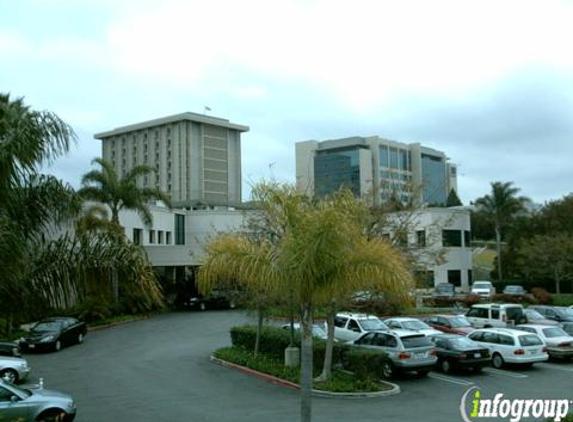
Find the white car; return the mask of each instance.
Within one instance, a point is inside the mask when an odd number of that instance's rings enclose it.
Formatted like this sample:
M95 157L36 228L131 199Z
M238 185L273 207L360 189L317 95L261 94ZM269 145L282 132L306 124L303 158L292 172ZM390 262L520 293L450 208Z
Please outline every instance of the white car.
M340 341L351 341L356 339L368 332L383 330L389 331L389 329L385 323L375 316L363 314L349 313L344 312L336 314L334 324L334 337Z
M312 335L317 338L319 338L325 340L327 339L327 333L322 327L317 324L313 324L312 329ZM301 324L298 322L294 322L293 326L294 330L298 332L299 331L301 330ZM290 323L285 324L281 325L281 328L285 330L290 330Z
M569 358L573 357L573 336L570 335L560 327L542 325L524 324L516 327L517 329L537 334L546 343L549 356L559 358Z
M427 336L442 334L440 331L433 328L425 322L415 318L407 317L397 317L384 320L384 321L389 328L393 330L398 329L411 331L426 335Z
M496 293L495 289L490 281L475 281L471 288L471 293L477 295L481 297L491 298Z
M470 339L489 349L492 355L492 363L495 368L501 368L505 363L526 365L529 366L537 362L542 362L548 360L547 348L544 342L538 335L514 329L504 328L488 328L486 329L478 329L468 335Z
M12 383L16 383L20 381L24 381L27 377L30 371L30 367L25 359L13 357L0 356L0 378L8 382Z
M518 304L496 304L477 304L472 306L465 315L472 325L477 328L488 328L497 327L502 328L510 326L513 326L527 322L522 306Z

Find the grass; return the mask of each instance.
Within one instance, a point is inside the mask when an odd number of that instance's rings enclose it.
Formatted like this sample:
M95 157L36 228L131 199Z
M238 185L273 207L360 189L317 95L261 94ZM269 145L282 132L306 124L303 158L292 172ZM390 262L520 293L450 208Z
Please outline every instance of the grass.
M558 294L554 294L552 295L553 299L553 305L558 306L569 306L573 305L573 294L562 294L556 295Z
M300 368L291 368L284 366L283 362L272 359L262 355L255 357L252 352L238 347L226 347L216 351L212 354L218 358L239 365L295 383L299 383ZM334 370L330 381L325 383L321 382L315 382L313 388L319 390L334 392L375 392L388 390L393 387L387 384L375 382L367 379L360 379L352 374ZM315 372L313 376L317 377L320 373L320 368L314 367Z

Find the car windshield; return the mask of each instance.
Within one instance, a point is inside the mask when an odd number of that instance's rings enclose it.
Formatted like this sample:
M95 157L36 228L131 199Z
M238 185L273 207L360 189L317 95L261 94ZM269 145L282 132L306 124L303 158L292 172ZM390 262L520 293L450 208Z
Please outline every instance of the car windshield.
M557 313L561 315L559 316L563 316L569 318L573 318L573 309L567 308L563 308L559 309L556 309Z
M544 328L543 330L543 334L548 338L553 338L557 337L568 336L568 333L563 330L562 328L558 327L552 327L548 328Z
M405 348L413 348L420 347L433 346L433 344L429 338L425 336L420 335L418 336L412 336L402 337L401 340Z
M488 283L477 283L477 282L473 284L473 288L481 288L479 289L488 288L488 289L492 286Z
M525 312L528 320L533 321L538 321L546 319L538 312L532 309L530 309Z
M456 328L458 328L471 327L471 323L466 318L462 316L458 316L458 317L449 318L448 320L450 323L451 327Z
M521 287L519 286L507 286L506 289L506 291L512 292L516 292L521 291Z
M360 320L360 324L365 331L386 330L388 329L387 325L380 320L376 318L372 318L368 319Z
M28 389L24 389L17 386L11 383L9 383L7 382L12 390L25 399L31 396L33 392Z
M474 347L479 347L479 345L470 339L466 337L461 337L457 338L454 338L449 340L450 345L454 348L457 349L466 349Z
M404 321L402 324L405 329L414 330L422 330L431 328L430 326L423 322L418 320L415 320L411 321Z
M327 337L327 333L319 326L314 325L312 329L313 336L318 337L325 338Z
M542 340L537 336L532 334L533 335L525 335L519 336L519 339L522 346L533 346L542 345L544 344Z
M454 291L454 287L453 285L445 284L438 284L440 285L436 286L436 290L439 291L449 292Z
M61 321L41 321L31 328L35 331L45 332L46 331L58 331L60 330L62 325Z

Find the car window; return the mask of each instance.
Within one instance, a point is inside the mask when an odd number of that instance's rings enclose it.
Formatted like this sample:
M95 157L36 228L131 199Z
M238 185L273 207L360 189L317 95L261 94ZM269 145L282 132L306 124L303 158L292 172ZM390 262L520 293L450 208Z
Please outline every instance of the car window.
M516 307L507 307L506 310L507 319L510 320L518 321L523 318L523 312L522 308Z
M525 331L536 334L536 330L534 328L530 327L515 327L518 329L522 331Z
M468 311L467 316L470 317L480 317L480 310L481 312L482 308L472 308Z
M356 332L361 332L360 328L358 324L355 320L350 320L348 323L347 329Z
M10 399L14 394L9 390L3 387L0 387L0 402L6 402L10 401Z
M471 327L470 323L466 318L462 316L457 316L459 317L454 317L449 319L449 325L456 328Z
M421 335L419 336L413 336L403 337L402 336L401 341L405 348L411 348L420 347L431 346L433 345L431 341L428 337Z
M499 317L500 313L498 309L491 309L491 318L494 319L499 319Z
M526 335L519 336L519 340L522 346L533 346L542 345L544 344L542 340L536 335L530 334Z
M431 317L427 319L427 321L428 323L442 325L441 319L437 317Z
M342 328L345 326L348 319L348 318L337 316L336 316L334 321L334 325L337 327Z
M545 315L549 316L550 317L555 317L556 315L555 311L554 311L551 309L546 308L545 311Z
M368 331L383 330L387 330L388 326L383 322L377 318L370 318L366 319L363 319L359 321L359 326L361 326L363 330Z
M498 336L496 333L490 332L484 332L483 335L483 337L481 341L489 343L497 344L499 341Z
M421 321L417 320L413 321L405 321L404 320L403 325L405 329L414 330L422 330L430 328L428 325Z
M530 309L531 310L526 310L525 313L527 317L528 320L533 321L539 321L545 318L538 312L536 310Z
M374 337L375 333L368 333L366 334L355 341L355 344L368 345L373 344Z
M542 330L545 337L550 338L565 336L568 336L567 332L565 332L562 328L558 327L548 327L550 328L545 328Z
M376 336L375 344L379 346L388 347L394 348L397 347L397 340L391 335L384 334L380 333L377 333Z
M482 332L471 332L468 337L471 339L475 341L483 341L484 333Z
M390 328L394 328L399 329L401 328L401 323L397 321L390 321L386 323Z
M33 328L36 331L59 331L62 327L62 322L60 321L41 321L36 324Z
M498 335L498 343L502 345L514 345L515 343L514 339L510 336L501 334L502 335Z
M472 347L476 347L478 346L474 341L469 338L465 337L460 337L458 338L454 338L449 340L449 344L455 349L466 349Z
M484 308L478 308L478 315L476 315L480 318L488 318L488 309Z

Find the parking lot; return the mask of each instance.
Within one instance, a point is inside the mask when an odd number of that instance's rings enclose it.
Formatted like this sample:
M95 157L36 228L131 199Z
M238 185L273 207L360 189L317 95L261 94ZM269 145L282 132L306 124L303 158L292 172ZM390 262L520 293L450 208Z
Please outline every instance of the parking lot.
M77 422L214 421L293 421L299 419L299 392L270 384L265 381L213 364L209 360L210 351L230 344L228 331L231 326L248 321L249 317L241 311L208 311L192 313L171 313L91 333L87 336L84 344L64 349L57 353L24 355L32 366L31 383L43 376L45 387L68 392L75 398L78 409ZM434 371L426 378L407 376L397 379L403 393L395 396L373 399L344 399L314 398L314 421L375 421L386 420L438 422L461 420L459 410L461 396L472 386L481 387L483 397L491 397L501 392L508 398L528 398L573 399L573 362L551 362L537 364L531 369L502 369L485 368L482 374L445 375Z

